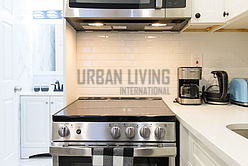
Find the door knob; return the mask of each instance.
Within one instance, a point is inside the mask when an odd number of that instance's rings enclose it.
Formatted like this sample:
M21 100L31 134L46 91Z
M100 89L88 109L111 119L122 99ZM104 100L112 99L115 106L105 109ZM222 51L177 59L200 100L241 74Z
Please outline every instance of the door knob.
M229 12L224 11L223 16L224 17L229 16Z
M19 86L15 86L14 89L15 94L16 92L20 92L22 89L23 88Z
M200 13L196 13L195 16L195 18L199 19L201 16L201 14Z

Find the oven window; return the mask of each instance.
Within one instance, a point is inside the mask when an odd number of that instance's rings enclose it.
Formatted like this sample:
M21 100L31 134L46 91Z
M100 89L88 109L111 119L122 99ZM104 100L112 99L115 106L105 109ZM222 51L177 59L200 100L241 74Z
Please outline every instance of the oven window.
M70 0L69 6L72 8L96 8L113 9L140 9L151 8L155 8L155 0ZM163 1L163 6L165 6L165 1Z
M134 166L169 166L169 159L165 157L161 158L149 157L136 157L138 158L134 158ZM59 157L59 166L92 166L92 161L91 157L75 157L71 156L69 157Z
M59 166L92 166L92 162L91 157L75 157L71 156L69 157L65 156L67 157L59 157Z
M134 166L169 166L169 162L168 158L164 157L165 158L150 158L152 157L148 158L150 157L145 158L141 157L143 158L135 158L134 161Z

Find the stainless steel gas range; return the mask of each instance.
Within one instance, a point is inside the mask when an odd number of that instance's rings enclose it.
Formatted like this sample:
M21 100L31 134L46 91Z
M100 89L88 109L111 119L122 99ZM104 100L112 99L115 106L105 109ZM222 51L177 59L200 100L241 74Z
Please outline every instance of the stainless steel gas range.
M175 116L161 98L132 98L104 97L100 98L92 97L87 98L80 98L60 111L53 115L52 138L52 143L50 148L50 152L53 157L53 166L89 166L93 165L92 162L93 148L100 147L124 148L127 147L133 149L133 166L179 166L179 125Z

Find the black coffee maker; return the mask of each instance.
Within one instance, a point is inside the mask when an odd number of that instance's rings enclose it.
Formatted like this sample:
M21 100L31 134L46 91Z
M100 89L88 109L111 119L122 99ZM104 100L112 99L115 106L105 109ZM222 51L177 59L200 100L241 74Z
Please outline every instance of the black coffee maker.
M230 103L229 102L228 85L228 76L227 72L223 71L214 71L210 72L212 73L215 79L217 79L218 83L214 85L209 86L206 90L205 87L206 86L203 86L202 91L202 97L204 102L210 104L222 105Z

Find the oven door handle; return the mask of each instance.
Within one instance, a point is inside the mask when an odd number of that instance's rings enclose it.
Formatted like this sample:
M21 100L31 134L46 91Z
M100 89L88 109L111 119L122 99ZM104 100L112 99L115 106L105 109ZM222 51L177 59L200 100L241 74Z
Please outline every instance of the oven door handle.
M175 157L177 153L177 151L176 147L148 147L146 148L134 148L134 157Z
M175 147L143 147L141 148L134 148L134 157L175 157L177 153L177 148ZM50 149L50 153L54 156L80 156L91 157L92 155L92 148L86 147L76 147L78 146L72 147L61 147L51 146Z

